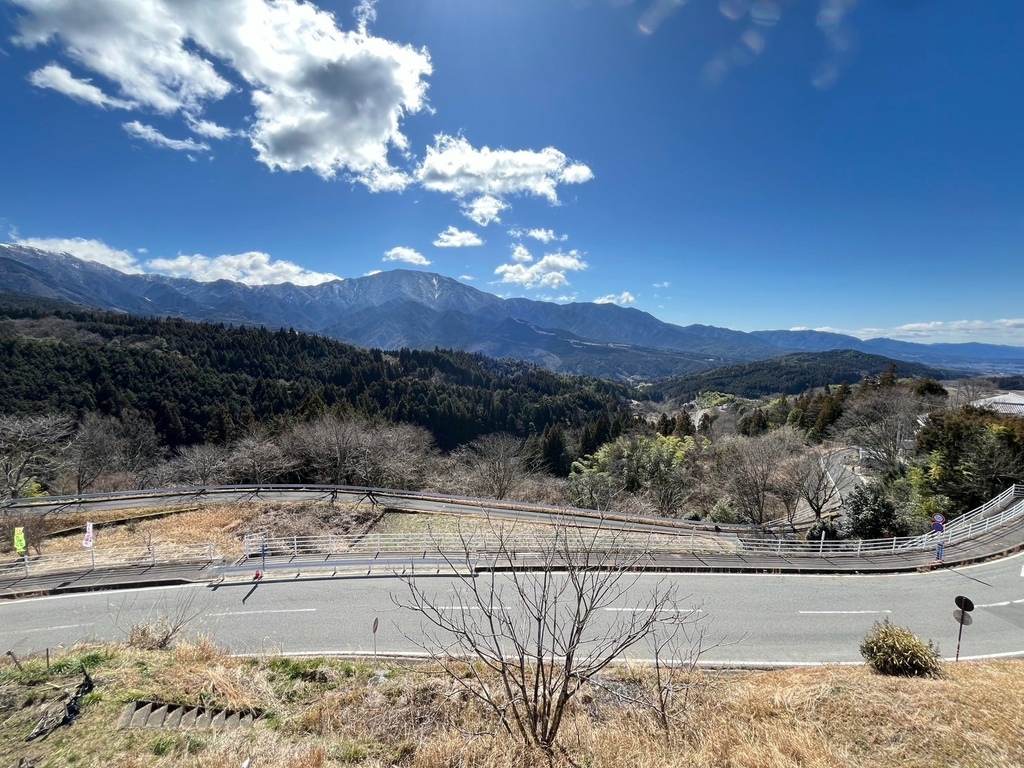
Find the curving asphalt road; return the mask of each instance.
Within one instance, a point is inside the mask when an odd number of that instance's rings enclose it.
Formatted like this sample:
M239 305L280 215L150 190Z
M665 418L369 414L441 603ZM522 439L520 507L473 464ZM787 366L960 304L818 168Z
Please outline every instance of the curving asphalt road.
M683 596L675 607L707 621L713 647L703 656L704 662L727 665L768 665L859 662L858 644L875 620L887 618L937 642L949 659L955 652L958 626L952 617L955 596L963 594L975 601L974 624L965 629L961 658L1024 655L1024 554L985 564L918 574L871 575L672 574L640 576L629 595L610 608L628 612L658 583L675 583ZM0 604L0 650L23 654L86 640L119 640L130 625L187 607L197 614L187 631L207 633L235 653L288 653L293 654L370 653L373 646L372 622L380 618L377 652L402 654L421 651L418 614L397 607L392 597L404 595L405 585L394 576L295 581L291 579L246 583L148 588L107 593L88 593L30 599ZM462 605L455 576L432 576L423 581L443 605ZM646 650L640 647L632 656L643 658Z

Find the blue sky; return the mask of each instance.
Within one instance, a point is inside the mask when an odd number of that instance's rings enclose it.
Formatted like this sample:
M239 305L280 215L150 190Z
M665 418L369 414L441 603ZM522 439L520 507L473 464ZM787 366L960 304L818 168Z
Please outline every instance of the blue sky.
M980 341L1024 345L1024 259L1024 4L1017 0L485 0L318 0L0 0L0 240L57 248L125 270L251 282L314 282L401 267L443 273L495 294L561 301L616 301L678 324L702 323L744 330L806 327L923 341Z

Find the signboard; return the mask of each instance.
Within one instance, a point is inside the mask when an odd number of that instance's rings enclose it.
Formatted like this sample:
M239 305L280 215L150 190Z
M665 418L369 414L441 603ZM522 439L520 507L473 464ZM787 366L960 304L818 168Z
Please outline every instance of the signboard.
M94 544L93 529L93 522L87 522L82 546L88 549L92 549Z
M934 523L942 524L946 521L945 516L940 513L936 513L931 517Z
M963 627L969 625L973 622L973 618L969 615L975 608L973 601L969 598L962 595L957 595L954 601L956 608L953 613L954 619L959 623L959 629L955 661L959 660L960 651L963 629Z
M27 550L26 540L23 527L16 527L14 530L13 542L15 551L20 554L22 554Z
M940 533L944 532L944 527L943 523L939 522L933 522L932 527L933 532Z

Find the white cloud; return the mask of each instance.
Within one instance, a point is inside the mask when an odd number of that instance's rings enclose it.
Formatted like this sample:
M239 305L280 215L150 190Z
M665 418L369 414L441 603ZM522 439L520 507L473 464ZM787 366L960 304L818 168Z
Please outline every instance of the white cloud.
M384 254L383 261L387 262L394 261L398 261L420 266L428 266L431 262L418 252L411 248L399 246L389 250Z
M273 169L288 171L310 169L326 179L343 173L375 190L404 188L412 180L389 163L388 152L406 152L409 143L399 127L403 118L427 107L425 78L433 72L428 52L370 35L367 28L373 17L373 1L363 0L357 13L358 31L341 31L333 15L299 0L11 0L27 12L18 19L17 44L32 47L58 42L74 62L116 84L125 99L166 115L179 114L187 120L198 120L207 106L238 90L247 93L253 108L250 139L259 161ZM78 86L79 97L96 102L97 95Z
M507 203L491 195L483 195L475 198L467 204L462 205L463 214L480 226L487 226L494 222L500 223L500 213L510 207Z
M133 102L109 96L98 87L92 84L91 79L77 79L66 69L54 63L51 63L29 74L29 81L37 87L55 90L73 99L94 105L103 108L130 109L136 106Z
M130 252L114 248L98 240L81 238L15 238L15 243L43 250L69 254L83 260L99 263L125 273L136 274L144 272L136 259Z
M450 226L444 231L438 234L438 238L433 243L434 246L441 248L466 247L477 246L482 245L484 241L474 232L458 230L455 226Z
M553 289L569 284L566 273L572 271L579 271L587 269L588 265L574 249L568 253L548 254L535 263L528 266L522 263L500 265L494 272L502 277L501 282L517 284L527 288L543 287Z
M470 282L474 280L475 279L472 275L459 275L459 279L465 281Z
M846 330L829 327L820 327L813 330L851 335L863 339L877 338L881 337L923 343L964 343L973 342L1019 346L1024 346L1024 318L1011 319L979 320L936 321L910 323L888 328L864 328L856 330Z
M624 291L623 293L617 296L613 294L593 299L594 303L601 304L613 304L622 305L635 303L635 297L627 291Z
M315 285L342 278L332 274L314 272L287 261L275 261L266 253L254 251L233 255L226 255L210 258L200 254L190 255L179 255L172 259L152 259L145 264L150 271L177 277L188 278L202 282L210 282L223 279L254 285L289 283L297 285Z
M512 256L513 260L519 263L528 263L533 261L533 256L525 246L517 243L512 248Z
M209 138L221 140L228 138L237 134L237 132L211 121L190 117L186 117L190 129L197 134Z
M368 26L376 21L376 4L377 0L360 0L358 6L353 10L353 14L357 20L357 27L361 34L367 34Z
M564 241L568 239L568 235L556 235L552 229L531 229L525 234L529 237L544 243L547 244L553 241Z
M132 136L143 140L156 146L179 151L200 152L210 151L210 146L203 142L197 142L192 139L186 139L182 140L169 138L153 127L136 121L122 123L123 128Z
M427 148L426 156L416 172L417 179L426 189L451 194L458 198L487 195L500 199L509 195L525 194L543 198L554 204L558 203L557 186L561 183L582 183L594 177L587 166L573 163L559 150L549 147L539 151L473 148L463 136L436 135L434 145Z
M651 286L657 289L661 289L670 287L670 283L667 281L663 281L665 282L656 283Z
M377 269L375 270L371 270L363 274L364 278L365 277L373 276L379 274L380 274L384 271Z

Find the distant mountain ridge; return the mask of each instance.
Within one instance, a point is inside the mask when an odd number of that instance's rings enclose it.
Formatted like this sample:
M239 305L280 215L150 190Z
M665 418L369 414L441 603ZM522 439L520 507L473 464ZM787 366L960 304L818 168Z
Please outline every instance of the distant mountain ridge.
M750 333L704 325L676 326L637 309L594 303L557 304L521 298L503 299L442 275L402 269L311 286L284 284L251 286L226 280L207 282L149 274L128 274L71 256L18 245L0 244L0 288L12 292L68 301L102 309L148 316L169 316L219 323L293 328L364 346L385 349L442 347L526 360L557 371L625 380L656 380L738 363L767 359L796 351L850 349L949 368L1011 374L1024 371L1024 348L992 345L926 345L883 339L864 341L849 336L811 331L762 331Z

